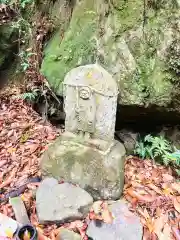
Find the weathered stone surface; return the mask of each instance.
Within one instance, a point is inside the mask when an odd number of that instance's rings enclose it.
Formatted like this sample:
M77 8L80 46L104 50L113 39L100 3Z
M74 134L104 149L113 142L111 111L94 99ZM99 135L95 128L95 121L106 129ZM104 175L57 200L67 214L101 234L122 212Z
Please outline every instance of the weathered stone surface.
M80 235L74 232L64 228L63 228L61 229L60 230L60 231L57 237L56 236L56 240L80 240L82 239Z
M91 221L88 227L87 231L87 235L93 239L94 240L132 240L140 240L142 239L143 229L139 218L134 214L129 211L127 206L125 202L122 200L115 203L114 203L109 207L112 213L113 213L114 219L112 224L108 224L100 222Z
M81 132L82 136L85 133L89 133L91 138L96 139L107 141L112 141L114 138L114 134L117 102L118 90L116 82L108 72L100 66L96 64L91 64L76 68L70 71L66 76L64 80L65 109L66 115L65 127L67 131L74 133Z
M60 223L68 221L85 218L93 202L92 198L87 192L82 189L78 187L68 183L58 184L58 180L51 178L47 178L41 183L36 194L36 205L38 217L40 223L54 223L52 222Z
M115 135L118 139L119 140L124 144L127 154L128 156L128 154L132 154L135 148L135 145L138 139L137 140L138 136L138 133L133 132L129 130L123 129L119 131L116 131Z
M146 9L146 19L143 20L143 16L144 8L141 0L135 0L121 1L117 0L109 1L102 0L96 1L83 0L77 2L74 9L69 27L62 42L59 41L60 29L52 38L48 46L45 51L45 55L42 66L42 71L47 78L50 84L58 94L62 95L62 83L67 72L80 65L97 62L101 64L105 69L111 73L118 83L119 93L118 103L122 105L151 107L153 105L161 108L165 107L170 110L179 112L179 104L176 100L180 94L176 87L179 84L177 70L178 66L174 64L175 68L172 68L171 63L177 61L179 54L177 50L173 53L169 46L175 46L174 42L179 40L180 36L179 31L180 13L178 8L179 0L152 1L148 2Z
M41 166L42 172L44 176L52 176L58 179L63 179L66 181L76 183L78 184L92 195L94 199L118 199L123 191L124 181L124 172L125 148L120 142L114 141L112 146L109 151L104 151L99 150L95 147L89 146L89 144L84 141L84 145L82 144L82 140L78 138L70 139L64 135L56 140L48 149L44 154L41 161ZM109 149L109 146L104 145L104 149Z
M66 114L65 129L65 133L58 138L48 149L44 154L42 158L41 165L42 171L45 176L52 176L58 179L63 179L68 182L76 183L86 190L92 195L94 199L115 199L119 198L122 192L124 183L124 169L125 149L123 145L114 140L115 120L116 116L117 98L118 92L116 83L110 74L97 64L91 64L74 69L68 73L64 81L65 89L65 110Z
M30 224L30 221L28 217L26 209L24 203L21 198L22 197L13 197L15 198L10 198L10 200L9 201L12 206L13 210L14 211L16 220L23 225Z

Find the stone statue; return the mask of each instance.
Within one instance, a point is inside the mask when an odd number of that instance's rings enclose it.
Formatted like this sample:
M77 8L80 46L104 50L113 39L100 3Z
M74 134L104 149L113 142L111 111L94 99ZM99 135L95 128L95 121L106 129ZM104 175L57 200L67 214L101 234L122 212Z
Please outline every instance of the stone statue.
M108 72L100 66L96 64L92 64L73 69L67 74L64 80L64 91L66 120L65 121L65 132L49 148L42 158L42 167L44 175L52 175L57 178L67 180L65 181L76 183L91 193L95 199L117 199L121 195L124 183L124 167L125 149L122 144L114 140L116 114L118 90L116 82Z
M116 112L118 89L115 81L108 72L107 72L101 67L97 65L87 65L87 66L74 69L70 72L69 72L65 78L64 83L65 106L66 118L65 127L67 132L70 132L75 134L79 134L87 139L89 138L99 140L105 141L109 143L114 140L115 121L116 117Z

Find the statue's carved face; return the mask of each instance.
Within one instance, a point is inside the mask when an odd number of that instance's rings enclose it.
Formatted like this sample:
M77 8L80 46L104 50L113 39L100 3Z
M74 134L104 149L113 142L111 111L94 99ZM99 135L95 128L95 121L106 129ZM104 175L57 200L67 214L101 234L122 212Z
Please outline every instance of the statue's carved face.
M91 94L91 92L89 88L87 87L83 87L79 90L79 94L80 98L81 98L85 100L89 99Z

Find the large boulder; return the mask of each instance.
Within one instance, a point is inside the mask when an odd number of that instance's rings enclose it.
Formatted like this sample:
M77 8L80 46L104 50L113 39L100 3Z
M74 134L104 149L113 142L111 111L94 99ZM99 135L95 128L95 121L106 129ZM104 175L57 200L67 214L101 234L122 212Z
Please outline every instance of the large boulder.
M63 180L67 182L71 182L77 184L91 194L91 195L95 200L102 199L112 199L114 200L119 199L123 191L124 183L124 166L125 156L126 152L124 147L120 142L114 141L112 147L107 147L107 144L104 146L105 150L99 150L95 147L93 147L83 139L83 145L81 139L77 137L71 140L64 135L62 135L53 143L49 146L48 150L44 152L41 161L41 167L43 176L51 176L59 180Z
M49 42L46 48L41 70L56 93L62 96L62 83L65 75L71 69L81 65L98 62L107 70L112 73L118 84L119 88L119 104L122 106L131 106L150 107L153 105L161 108L165 107L170 111L175 111L179 112L179 103L177 100L180 95L178 89L180 68L179 59L180 50L178 44L180 37L180 12L178 8L178 1L169 0L159 1L148 1L144 9L143 1L139 0L119 1L120 0L104 1L106 0L96 1L82 0L76 2L72 15L71 21L62 41L60 40L61 26Z

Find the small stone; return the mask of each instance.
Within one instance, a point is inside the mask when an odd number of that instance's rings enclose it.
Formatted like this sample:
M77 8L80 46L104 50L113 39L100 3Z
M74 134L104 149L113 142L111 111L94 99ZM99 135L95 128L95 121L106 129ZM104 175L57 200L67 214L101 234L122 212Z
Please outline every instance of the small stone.
M113 215L114 219L112 224L107 224L105 223L92 220L89 225L87 231L87 235L94 240L132 240L141 240L142 238L143 230L139 217L129 211L126 202L122 200L116 202L109 206L109 208Z
M124 144L127 154L128 155L132 154L135 148L136 143L138 140L138 133L135 133L135 132L124 129L120 130L122 131L116 131L115 136L117 136L118 140L119 140Z
M73 185L68 183L58 184L58 181L52 178L47 178L42 181L39 187L36 194L36 205L38 217L41 224L50 223L61 223L75 220L79 219L83 219L88 213L93 203L93 198L84 190L79 187Z
M25 206L21 198L19 197L13 197L15 198L10 198L10 200L9 201L12 206L13 210L14 211L16 220L20 223L24 225L29 224L30 224L30 220L29 220Z
M78 234L74 232L64 228L60 229L60 231L56 238L56 240L81 240L81 236Z

